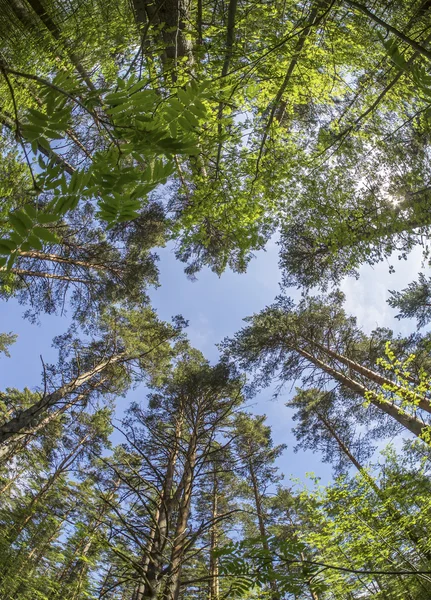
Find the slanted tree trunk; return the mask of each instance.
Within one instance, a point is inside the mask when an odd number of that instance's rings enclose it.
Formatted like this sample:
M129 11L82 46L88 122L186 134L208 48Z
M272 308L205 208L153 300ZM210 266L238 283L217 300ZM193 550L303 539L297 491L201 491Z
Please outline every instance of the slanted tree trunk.
M390 498L387 498L371 476L350 451L348 447L339 436L331 423L320 413L315 413L327 430L337 443L341 451L348 458L381 501L388 506L389 514L396 524L401 526L406 532L408 537L419 550L427 560L431 560L431 554L421 549L421 536L417 534L411 526L403 522L403 516L392 503ZM401 557L405 560L404 556Z
M27 0L33 12L51 34L54 39L66 47L67 51L67 55L70 61L74 66L76 70L91 91L95 91L95 87L92 82L89 75L79 60L79 59L67 41L63 37L60 30L46 10L44 6L40 0ZM9 0L10 7L17 17L26 28L31 30L36 27L36 22L26 4L20 0Z
M112 266L101 263L97 263L90 260L82 260L71 257L65 257L55 254L36 250L26 251L18 250L18 256L26 258L32 258L45 261L80 267L91 270L111 272L117 275L122 275L122 270Z
M388 386L401 395L405 400L417 401L419 408L431 414L431 401L414 391L399 385L378 373L350 359L346 356L338 353L329 348L322 345L312 340L306 340L308 341L323 353L332 358L380 386Z
M42 398L31 406L23 410L15 417L0 426L0 446L4 444L8 441L23 433L28 434L34 431L46 417L47 411L57 405L71 394L78 391L81 386L98 384L96 378L106 370L110 366L127 360L128 356L124 353L120 353L100 362L96 366L63 385L54 392L50 394L44 394ZM83 398L82 394L78 394L74 400L69 405L75 404Z
M57 275L57 274L38 271L34 271L25 269L17 268L12 268L8 270L6 267L0 267L0 272L9 272L17 275L47 279L64 281L70 283L78 283L86 285L91 285L92 281L76 277L65 275Z
M27 508L28 515L23 520L15 529L15 534L13 537L14 541L25 528L27 525L33 518L36 508L61 475L66 471L73 462L85 443L90 437L90 433L81 438L79 441L61 462L54 472L36 494L34 495Z
M377 24L381 26L407 44L417 52L425 57L429 60L431 60L431 52L415 40L407 36L398 29L392 26L372 12L364 5L354 0L344 0L345 4L357 10L365 15Z
M363 385L333 368L308 352L300 348L296 348L297 352L315 366L329 375L335 380L344 386L370 402L378 409L393 418L405 428L416 436L422 438L427 429L427 425L414 416L407 414L394 404L385 400L381 401L375 392L368 389Z

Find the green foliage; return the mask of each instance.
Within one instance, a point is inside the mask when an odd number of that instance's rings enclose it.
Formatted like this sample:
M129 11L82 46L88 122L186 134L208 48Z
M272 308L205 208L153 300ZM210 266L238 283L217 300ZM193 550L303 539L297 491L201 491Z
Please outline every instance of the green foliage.
M21 250L42 249L44 243L55 243L59 239L45 224L54 225L70 211L77 209L80 202L97 199L97 216L108 224L108 229L122 222L137 218L147 195L159 185L165 183L174 170L171 155L196 155L200 123L207 117L206 108L202 101L209 85L192 83L183 89L179 88L176 95L164 99L153 90L143 89L148 85L145 80L137 81L135 75L126 81L119 79L116 92L97 95L92 92L84 97L82 88L72 79L64 74L59 74L51 81L41 80L43 103L40 110L29 108L24 114L18 133L31 147L38 160L39 172L35 180L35 193L49 193L54 197L40 211L31 204L9 213L9 222L13 230L9 237L0 240L0 253L11 257L1 259L10 268L17 253ZM106 150L97 151L88 167L65 174L61 159L44 161L40 149L49 156L53 152L52 140L63 139L70 128L71 112L76 105L84 110L86 116L93 120L93 125L100 127L102 136L108 144ZM95 111L104 111L99 116Z
M221 600L225 598L425 600L431 588L430 503L430 335L395 336L382 327L366 335L343 308L344 294L304 295L297 304L285 296L252 317L234 338L223 343L224 360L213 365L187 343L182 316L163 323L149 305L148 286L158 284L155 249L170 241L191 278L204 266L220 275L228 268L243 273L254 253L278 232L284 283L324 287L398 252L400 260L419 242L426 247L431 220L429 211L431 84L427 33L431 24L427 3L395 0L367 6L353 0L249 3L206 3L127 0L9 0L1 10L0 294L29 306L27 317L73 310L69 331L53 341L59 352L57 365L44 365L40 388L5 389L0 395L0 596L6 600L108 599ZM284 488L277 462L286 446L275 443L265 417L242 412L243 402L277 377L280 387L302 381L288 405L293 411L297 449L311 450L333 465L337 478L326 486ZM417 316L420 327L429 322L427 279L423 276L389 301L404 316ZM376 463L375 446L401 430L417 436L401 453L387 448ZM7 354L15 335L0 334L0 352ZM121 399L132 389L134 400L127 409ZM240 369L256 375L248 383Z
M392 307L401 310L397 318L416 318L417 322L418 328L424 327L431 319L430 303L431 291L430 282L423 273L419 273L418 281L411 282L405 289L400 292L396 291L390 291L390 295L388 302Z
M0 336L0 353L4 353L7 357L10 357L9 348L9 346L16 342L16 338L17 340L17 335L11 333L5 334L7 333L1 333Z

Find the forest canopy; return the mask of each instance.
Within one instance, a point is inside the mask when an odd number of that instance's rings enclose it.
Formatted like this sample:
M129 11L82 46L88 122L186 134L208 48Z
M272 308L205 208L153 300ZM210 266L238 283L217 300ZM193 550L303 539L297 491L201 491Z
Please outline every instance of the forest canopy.
M0 390L0 598L6 600L222 600L231 598L283 600L425 600L431 597L430 447L431 443L431 291L429 233L431 222L431 1L419 0L0 0L0 295L3 303L20 305L36 342L29 352L39 356L37 325L48 318L64 319L64 332L53 339L57 362L41 362L40 384L32 388L21 366L20 386ZM228 270L244 276L256 254L276 241L282 289L272 303L249 315L236 333L218 343L218 359L212 362L190 343L184 316L163 320L152 305L151 290L159 285L159 249L171 248L184 276L193 280L209 269L222 279ZM348 310L340 285L348 276L359 278L361 267L406 260L413 250L422 254L422 272L387 293L387 302L407 324L402 333L379 322L370 332ZM317 475L287 483L279 466L287 445L276 443L263 403L257 412L249 408L256 396L287 400L296 453L314 453L333 468L333 479L324 486ZM14 358L15 333L1 320L0 361L5 370Z

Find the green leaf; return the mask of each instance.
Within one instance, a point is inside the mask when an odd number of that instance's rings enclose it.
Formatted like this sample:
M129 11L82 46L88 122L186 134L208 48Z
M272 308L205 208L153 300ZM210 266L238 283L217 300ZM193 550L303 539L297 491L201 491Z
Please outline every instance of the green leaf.
M8 239L2 239L4 238L0 239L0 254L7 255L9 255L12 251L16 249L17 245L15 243Z
M59 239L55 233L54 233L50 230L46 228L35 226L32 232L42 240L48 242L58 243Z
M31 246L31 247L36 249L39 250L43 250L43 246L39 238L36 236L32 234L28 237L28 242Z
M56 131L54 131L50 129L46 129L45 132L46 137L50 139L57 139L57 140L65 138L63 137L65 136Z
M44 137L40 137L38 140L39 144L45 149L51 152L51 148L49 142Z
M44 133L46 127L42 126L29 124L23 124L21 128L21 131L24 136L27 134L35 134L40 135Z
M11 213L9 215L9 220L13 228L20 236L24 238L27 234L28 230L24 222L19 218L17 214Z
M197 118L189 111L185 111L184 116L192 127L199 127L199 122Z
M34 206L29 204L28 204L24 206L24 209L26 212L30 217L30 218L35 219L38 217L38 212Z
M38 222L42 224L48 224L57 222L59 218L57 214L51 213L39 213L37 214L38 220Z
M110 105L115 105L123 103L127 101L128 100L128 96L126 93L122 92L116 92L118 93L107 94L105 98L105 102Z
M48 116L38 110L29 107L28 111L28 115L30 115L32 119L36 119L45 123L48 121Z
M33 225L33 221L23 210L19 210L14 213L17 218L19 218L22 223L23 223L27 230L31 229Z
M142 79L130 87L129 88L129 94L133 94L138 91L147 84L147 80L146 79Z

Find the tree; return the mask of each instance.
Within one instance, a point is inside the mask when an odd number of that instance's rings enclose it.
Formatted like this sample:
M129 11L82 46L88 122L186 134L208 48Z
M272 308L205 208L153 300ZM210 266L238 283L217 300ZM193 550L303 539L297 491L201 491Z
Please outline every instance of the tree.
M394 527L388 505L380 499L379 495L360 475L356 477L341 477L327 487L320 486L315 478L315 490L304 487L295 493L281 494L277 500L277 518L281 521L283 512L288 515L288 536L285 527L274 528L275 535L267 537L268 551L262 549L261 539L247 538L221 548L218 553L224 573L247 582L250 591L257 585L260 590L270 581L274 581L287 598L301 597L323 600L334 598L354 597L357 593L366 598L395 599L401 595L407 598L426 598L429 593L429 560L412 544L404 527ZM428 518L420 499L427 503L427 494L417 493L419 487L424 491L429 484L421 467L409 465L409 454L397 455L390 448L385 453L385 465L376 481L376 489L384 491L402 510L402 524L422 526ZM407 482L414 476L418 476L417 486L411 494ZM270 557L276 567L271 571L267 570ZM423 547L428 545L422 537Z
M127 227L117 227L106 233L94 223L94 213L88 205L84 211L77 211L72 222L59 224L57 243L45 244L44 249L20 251L12 268L8 271L4 267L2 275L2 296L7 299L16 295L20 303L29 305L26 315L35 320L40 312L63 313L70 307L76 319L88 320L92 314L97 316L109 303L122 302L138 305L145 299L149 285L157 285L158 273L154 256L149 250L155 246L164 244L163 234L164 224L163 210L156 203L141 211L139 218Z
M272 441L270 428L264 422L266 417L253 417L243 413L238 416L236 423L236 435L235 446L240 462L237 468L242 476L243 481L249 484L242 486L241 495L252 497L253 509L257 523L257 529L262 541L262 546L265 551L269 551L267 539L268 535L268 514L265 506L268 496L268 491L281 479L274 464L275 460L279 457L286 447L282 445L274 446ZM269 582L271 600L276 600L280 599L280 593L275 582Z
M296 308L292 300L280 297L277 303L265 309L260 313L246 319L250 324L237 333L232 340L226 340L223 345L227 354L238 359L241 366L248 370L259 370L256 379L256 385L267 385L277 371L282 382L301 378L304 383L325 389L327 385L339 386L345 399L349 401L351 410L363 411L364 406L373 407L372 413L367 415L367 421L386 415L410 432L428 441L428 421L422 419L418 409L427 413L431 412L431 404L426 395L413 388L410 381L396 378L396 370L392 369L392 377L371 368L367 360L361 363L361 346L364 340L362 332L357 328L355 319L347 316L342 308L344 296L336 291L327 298L305 298ZM362 399L358 406L357 401L358 397Z
M16 340L17 336L15 334L9 333L1 333L0 336L0 352L4 354L8 357L10 357L9 346L13 344Z
M361 3L308 1L300 9L294 1L245 7L232 0L226 8L195 3L157 3L153 6L142 0L103 5L74 1L66 8L41 0L9 3L0 27L5 43L2 79L5 100L1 110L3 128L14 133L31 166L32 153L40 158L39 169L26 173L39 199L48 198L44 210L30 214L15 206L3 244L4 257L12 254L23 244L31 250L49 240L50 224L69 216L86 201L99 206L97 217L104 226L137 218L149 192L169 180L165 206L169 215L168 237L177 240L177 256L186 263L190 276L206 264L220 274L227 266L244 271L254 251L260 249L280 225L283 231L283 261L294 278L297 268L312 268L309 261L297 262L294 254L316 239L306 253L326 255L326 274L337 262L336 249L343 255L338 272L351 271L363 260L378 260L401 243L405 252L429 223L426 192L428 179L427 146L429 91L426 82L428 13L418 4L386 3L376 12ZM402 206L393 208L389 196L403 198ZM382 32L394 37L382 43ZM34 52L34 62L29 61L29 46ZM301 242L288 244L292 236Z
M223 519L223 515L206 514L203 522L193 522L191 513L204 477L223 453L223 436L229 438L228 424L232 413L241 401L242 383L233 369L223 364L211 367L198 351L186 348L180 359L160 380L149 397L148 410L134 404L129 411L121 429L126 440L124 448L118 450L107 466L120 481L118 492L119 500L115 508L119 525L112 529L110 543L123 561L119 573L112 573L113 585L121 585L121 571L126 570L128 579L136 583L132 596L138 600L159 595L167 600L175 600L179 597L183 566L201 553L196 547L197 541Z
M349 418L346 410L343 410L343 397L337 398L336 391L324 391L312 388L305 390L297 389L294 397L285 405L294 410L293 421L298 422L293 431L298 443L294 451L310 449L319 453L323 461L331 463L337 476L351 469L352 464L361 472L365 471L363 466L369 460L375 450L375 448L365 436L356 433L356 423Z
M424 327L431 319L430 306L430 283L423 273L419 273L418 281L415 281L409 284L408 287L400 292L394 291L389 292L391 295L387 302L393 307L400 310L400 314L396 318L416 318L417 322L418 328Z
M181 338L181 328L184 324L179 318L171 325L159 321L152 309L143 307L140 311L112 310L103 317L95 332L96 336L87 344L73 336L72 331L57 340L59 351L59 367L44 371L44 391L33 394L4 394L2 399L4 407L4 420L0 427L0 443L3 455L9 455L13 447L28 436L34 434L66 411L80 405L86 406L92 397L99 394L122 393L132 384L131 371L136 364L148 378L157 378L176 351L172 342Z
M30 598L38 593L54 598L64 582L60 576L63 558L58 542L63 536L65 547L69 544L67 530L73 522L79 527L79 520L86 511L80 505L88 492L88 484L80 482L83 473L94 458L107 448L110 431L110 409L100 409L91 414L82 412L51 434L51 450L47 444L41 451L33 444L27 456L20 455L17 460L26 462L29 469L13 482L13 489L4 487L2 494L2 518L3 524L2 547L2 566L1 589L5 598L19 597ZM68 589L71 598L76 591L71 584Z

